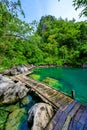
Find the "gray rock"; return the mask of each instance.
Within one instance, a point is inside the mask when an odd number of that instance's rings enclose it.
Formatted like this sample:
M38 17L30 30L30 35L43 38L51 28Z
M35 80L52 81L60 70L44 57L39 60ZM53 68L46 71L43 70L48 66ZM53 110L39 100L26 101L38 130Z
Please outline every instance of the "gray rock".
M15 75L26 72L28 71L27 67L23 66L25 65L19 65L21 66L16 66L12 68L10 73L12 74L10 75Z
M8 104L13 103L19 100L20 99L21 99L25 96L26 96L29 91L29 89L24 86L21 82L17 82L17 83L14 82L10 79L4 76L3 76L1 80L0 81L0 104Z
M5 70L1 73L4 75L10 75L10 70L8 69L6 70Z
M17 66L17 68L18 72L23 73L28 71L27 67L26 67L23 65L19 66Z
M54 111L52 107L52 106L49 105L45 103L39 103L37 104L36 104L30 109L28 113L29 115L28 119L28 123L31 125L33 122L33 125L31 129L32 130L43 130L49 122L53 115L54 115Z
M2 78L3 78L2 74L0 74L0 84L2 82Z
M11 75L15 75L19 74L19 73L16 68L12 68L10 72Z

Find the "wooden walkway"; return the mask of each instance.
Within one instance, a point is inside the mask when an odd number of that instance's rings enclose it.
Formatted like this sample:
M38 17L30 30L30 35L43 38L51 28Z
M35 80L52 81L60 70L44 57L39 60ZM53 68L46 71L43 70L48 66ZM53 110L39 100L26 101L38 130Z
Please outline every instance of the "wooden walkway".
M87 107L82 105L76 101L74 101L64 110L66 111L63 111L59 109L58 110L53 118L49 123L47 127L46 126L45 130L87 130Z
M14 76L12 79L20 81L24 83L28 87L32 90L36 92L46 103L46 101L48 102L56 109L56 113L52 120L49 123L45 129L46 130L87 130L87 107L82 105L82 104L74 100L68 96L67 96L64 94L42 83L36 81L26 76L26 72L25 74L22 74Z

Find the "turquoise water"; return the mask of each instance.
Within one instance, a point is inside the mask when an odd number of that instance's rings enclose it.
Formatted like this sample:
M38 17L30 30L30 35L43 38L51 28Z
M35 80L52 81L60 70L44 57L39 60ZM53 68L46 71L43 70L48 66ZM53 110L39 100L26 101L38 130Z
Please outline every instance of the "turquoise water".
M41 81L47 77L50 77L58 80L61 85L62 83L62 87L61 88L57 88L57 86L55 86L56 89L61 91L70 96L71 96L71 91L74 90L75 92L75 99L86 105L87 105L87 69L81 68L39 68L34 70L34 74L36 74L40 75L40 81Z

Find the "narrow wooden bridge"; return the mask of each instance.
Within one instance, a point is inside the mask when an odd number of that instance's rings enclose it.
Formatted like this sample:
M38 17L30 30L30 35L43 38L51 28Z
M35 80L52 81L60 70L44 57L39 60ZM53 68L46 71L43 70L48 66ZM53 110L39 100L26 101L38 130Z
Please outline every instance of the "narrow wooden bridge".
M11 78L14 79L14 80L23 82L24 84L36 93L46 102L47 102L53 106L56 110L56 113L52 119L46 127L45 130L87 130L87 107L76 101L70 97L52 88L45 84L41 83L29 78L29 77L25 76L29 73L27 73L23 74L17 75Z

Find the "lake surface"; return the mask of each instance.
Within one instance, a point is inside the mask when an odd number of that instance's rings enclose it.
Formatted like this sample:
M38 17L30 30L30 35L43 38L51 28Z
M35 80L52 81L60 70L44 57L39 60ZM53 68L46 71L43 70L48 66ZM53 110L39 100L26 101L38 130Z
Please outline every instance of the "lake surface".
M56 83L54 87L54 88L63 92L66 94L70 95L71 97L71 91L74 90L75 92L75 99L86 105L87 105L87 69L83 68L39 68L34 70L34 74L39 75L40 75L40 77L39 81L41 81L47 77L48 77L58 80L58 81L61 85L61 87L57 87Z

